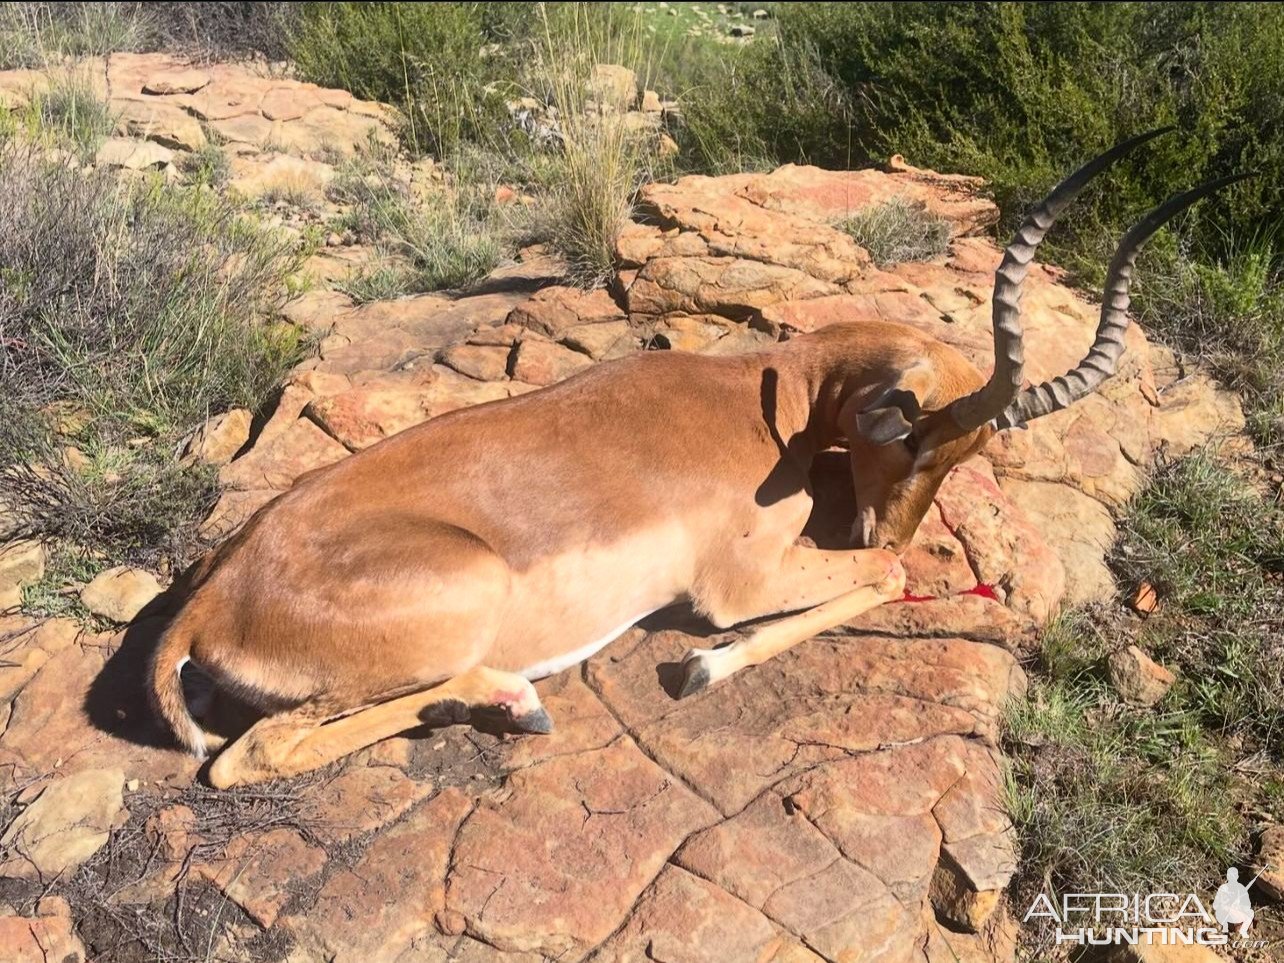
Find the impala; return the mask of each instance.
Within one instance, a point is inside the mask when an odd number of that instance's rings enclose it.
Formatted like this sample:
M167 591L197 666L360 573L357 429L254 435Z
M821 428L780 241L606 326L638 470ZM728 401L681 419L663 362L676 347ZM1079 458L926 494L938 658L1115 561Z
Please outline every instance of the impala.
M1073 174L1036 207L1005 252L993 294L994 371L988 379L952 348L906 325L848 322L735 358L654 352L602 364L545 390L436 417L327 468L306 474L189 571L186 597L154 653L150 681L155 707L187 749L204 756L208 739L185 705L179 673L188 659L265 715L216 757L208 778L220 788L303 772L430 720L462 721L473 707L501 707L517 731L547 733L552 725L531 682L583 661L648 613L685 599L717 628L792 612L719 649L690 651L682 665L685 696L903 594L905 575L896 555L910 540L949 469L980 450L994 433L1067 406L1113 374L1123 347L1130 273L1140 245L1170 217L1223 182L1172 198L1127 233L1111 263L1095 343L1081 365L1053 381L1024 389L1018 297L1036 247L1057 215L1090 178L1158 130L1119 145ZM813 456L842 442L848 446L858 515L851 550L821 550L796 543L812 508L808 472Z

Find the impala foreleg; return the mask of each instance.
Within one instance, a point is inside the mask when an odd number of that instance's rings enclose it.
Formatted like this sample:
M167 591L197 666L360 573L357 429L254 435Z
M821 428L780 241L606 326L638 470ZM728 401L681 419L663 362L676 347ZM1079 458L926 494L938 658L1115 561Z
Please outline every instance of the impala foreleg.
M746 613L740 621L807 606L806 610L755 629L746 637L721 649L692 649L684 659L681 697L693 694L747 666L757 665L819 633L839 625L879 605L902 596L905 583L904 567L893 553L881 550L832 552L795 547L786 554L786 565L761 588L759 611Z
M551 733L552 723L531 683L519 675L478 666L434 687L340 714L307 704L291 711L261 720L219 755L210 769L210 781L217 789L295 775L315 769L386 738L427 723L466 721L469 709L500 706L518 730L533 733Z

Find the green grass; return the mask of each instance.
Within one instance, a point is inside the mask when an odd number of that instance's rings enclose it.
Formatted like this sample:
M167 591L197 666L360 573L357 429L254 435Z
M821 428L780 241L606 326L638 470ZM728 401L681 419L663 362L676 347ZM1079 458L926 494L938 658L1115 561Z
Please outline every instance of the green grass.
M489 82L497 80L502 72L498 63L482 58L487 22L497 14L485 8L502 4L444 3L320 3L304 5L290 40L290 52L301 77L324 86L343 88L362 98L397 105L404 117L404 140L414 152L442 155L463 140L476 139L502 111L502 98L484 93Z
M100 97L88 76L76 70L51 72L46 87L35 92L28 107L28 129L39 132L56 144L74 149L84 160L91 159L96 150L115 128L116 118L106 101Z
M1273 231L1266 230L1225 239L1224 253L1214 260L1196 257L1172 244L1161 244L1143 256L1134 310L1147 330L1203 364L1223 382L1238 391L1244 402L1250 430L1257 443L1269 447L1284 445L1284 267Z
M67 58L102 56L115 52L139 50L146 44L150 32L149 21L142 4L121 2L86 2L68 3L8 2L0 5L0 69L36 68L58 63Z
M1284 816L1284 761L1278 736L1284 716L1284 583L1284 508L1237 472L1246 467L1201 454L1162 468L1130 508L1111 558L1125 595L1143 581L1157 587L1161 609L1143 621L1107 607L1065 613L1045 634L1027 699L1010 706L1005 716L1005 748L1010 759L1005 801L1019 833L1022 860L1012 892L1019 913L1041 892L1146 892L1177 883L1214 889L1225 868L1251 860L1254 819L1277 820ZM1125 705L1112 690L1105 666L1109 653L1132 642L1175 672L1179 680L1156 707L1142 708ZM1040 959L1053 948L1047 931L1031 924L1021 934L1029 958Z
M25 612L38 617L66 617L84 621L92 618L79 599L79 590L106 567L88 558L82 553L59 547L47 559L44 573L41 579L22 588L22 607Z
M408 294L463 287L486 276L499 262L507 249L493 210L493 188L484 182L460 178L422 197L394 177L386 158L368 155L345 168L329 189L330 199L347 206L347 211L333 226L339 230L351 230L362 242L375 244L385 262L348 280L342 288L359 302Z
M217 188L225 186L231 176L231 164L225 149L213 140L207 140L201 147L194 151L179 156L180 168L194 184Z
M536 49L533 72L549 103L557 105L562 148L551 153L550 162L543 166L539 209L535 212L534 230L567 262L571 281L590 288L604 283L613 275L615 239L631 218L636 191L651 177L650 165L656 152L650 134L632 129L623 113L616 110L589 111L589 82L595 64L609 63L635 64L644 61L649 44L638 18L620 23L604 21L578 6L574 17L564 16L560 22L546 21L544 37Z
M1126 591L1146 580L1157 588L1164 603L1160 613L1145 621L1140 634L1144 647L1178 668L1188 681L1187 704L1207 726L1233 734L1247 746L1269 749L1284 731L1284 584L1284 506L1260 493L1225 464L1206 454L1163 468L1146 491L1136 501L1124 525L1113 563Z
M883 266L910 261L925 261L936 257L948 250L952 227L949 221L928 211L924 204L897 197L885 203L865 208L835 226L847 233L862 247L866 249L877 265Z

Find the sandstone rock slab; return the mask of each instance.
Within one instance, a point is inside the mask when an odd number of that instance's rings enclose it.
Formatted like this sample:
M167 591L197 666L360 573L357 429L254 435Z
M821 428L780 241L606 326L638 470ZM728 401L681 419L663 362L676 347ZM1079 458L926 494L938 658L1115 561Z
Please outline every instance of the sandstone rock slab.
M120 624L129 623L161 592L161 585L154 575L144 570L122 566L118 566L99 573L80 593L81 602L93 614Z
M104 845L123 807L124 773L120 770L92 769L50 782L27 808L18 815L0 838L0 850L7 856L0 866L0 877L35 877L47 881L72 873Z

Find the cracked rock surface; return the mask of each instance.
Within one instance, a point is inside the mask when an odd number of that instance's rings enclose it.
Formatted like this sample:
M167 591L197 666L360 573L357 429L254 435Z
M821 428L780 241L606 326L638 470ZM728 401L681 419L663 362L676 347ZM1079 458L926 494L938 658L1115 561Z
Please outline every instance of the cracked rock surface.
M0 892L0 958L135 960L185 952L216 960L367 961L1009 961L1014 928L1001 899L1017 859L1000 796L999 713L1025 686L1018 660L1059 606L1114 593L1103 559L1118 511L1162 445L1182 450L1238 417L1234 404L1207 382L1179 379L1133 324L1121 373L1087 401L1000 438L949 476L906 556L911 601L888 605L690 699L676 703L661 685L669 667L710 632L690 617L660 613L589 660L536 686L557 727L549 737L510 737L467 726L407 733L296 781L222 794L201 787L196 761L173 750L151 724L141 687L146 655L163 622L147 613L126 631L96 634L65 621L0 616L0 776L6 802ZM594 364L646 349L733 353L840 321L897 320L930 332L990 368L989 295L1000 252L989 232L998 214L975 180L913 169L894 159L888 169L838 173L789 165L772 173L690 178L644 189L638 220L618 239L620 269L608 291L580 292L560 285L558 263L534 252L464 295L433 294L355 306L337 292L316 288L288 307L289 318L319 335L319 352L290 375L272 412L220 470L225 492L203 530L221 539L305 472L337 461L413 424L457 408L533 391ZM336 91L115 57L114 82L204 121L225 138L303 152L326 124L363 138L380 113ZM1034 268L1023 297L1029 377L1042 380L1076 363L1092 340L1097 310L1049 268ZM880 268L836 224L853 211L901 194L920 201L953 223L951 249L935 261ZM853 513L843 459L820 458L813 473L818 506L807 534L820 541L847 530ZM178 114L146 122L134 107L129 124L179 140Z

